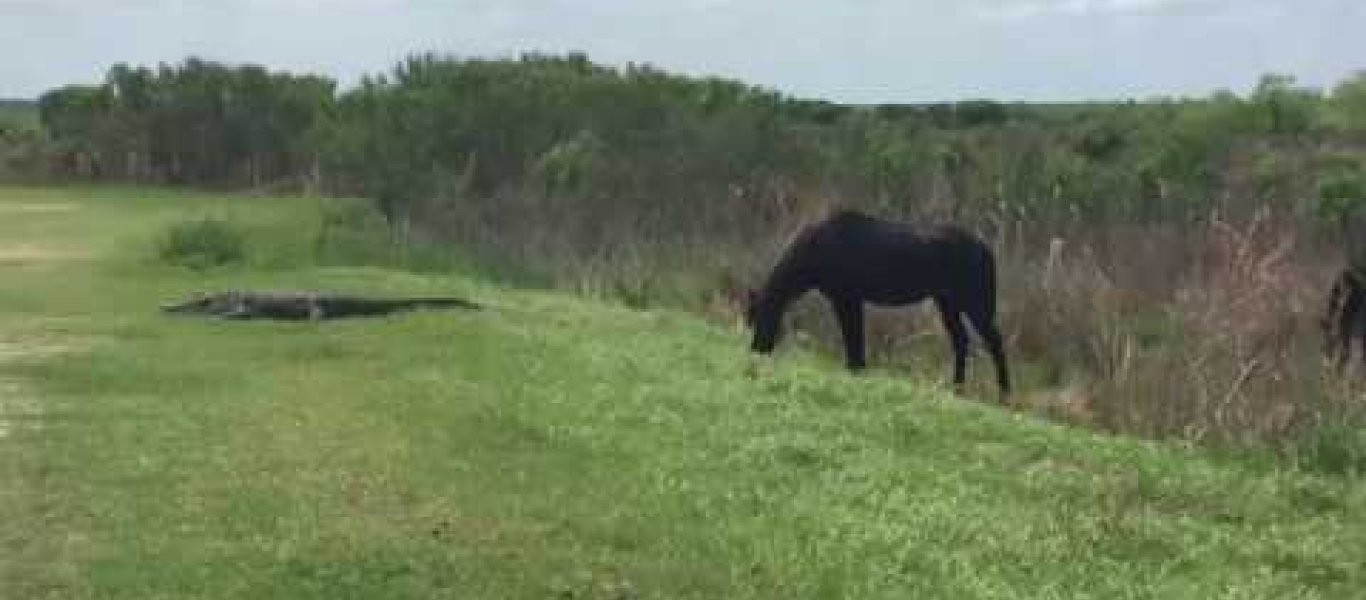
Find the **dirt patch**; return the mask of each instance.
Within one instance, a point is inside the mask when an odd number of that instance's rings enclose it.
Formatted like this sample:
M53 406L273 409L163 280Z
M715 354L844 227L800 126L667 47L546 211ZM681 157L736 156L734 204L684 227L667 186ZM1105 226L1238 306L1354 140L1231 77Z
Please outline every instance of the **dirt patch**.
M41 413L39 404L34 396L18 382L4 379L0 379L0 441L21 430L37 429Z
M41 265L66 261L88 259L90 254L68 249L61 249L29 244L19 244L8 246L0 246L0 267L7 266L26 266Z
M68 212L77 210L78 206L73 203L58 203L54 202L50 203L36 202L11 202L9 203L0 203L0 212L39 213L57 213Z
M0 338L0 364L18 362L26 359L43 358L88 349L91 344L78 341L64 342L56 340L44 339L17 340Z
M41 406L35 394L20 381L10 378L0 377L0 441L21 430L32 430L40 427L42 413ZM30 359L38 359L87 349L91 343L78 340L70 341L37 338L33 339L0 339L0 366Z

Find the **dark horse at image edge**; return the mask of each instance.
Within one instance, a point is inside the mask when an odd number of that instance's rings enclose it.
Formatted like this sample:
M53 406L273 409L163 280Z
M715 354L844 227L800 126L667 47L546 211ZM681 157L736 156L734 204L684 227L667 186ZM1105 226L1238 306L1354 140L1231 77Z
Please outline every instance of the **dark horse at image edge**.
M1326 340L1326 350L1336 369L1340 371L1346 368L1351 358L1351 346L1353 341L1357 342L1361 349L1361 359L1366 362L1366 282L1363 283L1362 268L1349 266L1341 271L1335 280L1329 295L1328 306L1321 323Z
M781 333L782 315L794 300L814 288L830 302L841 329L848 367L856 371L866 367L864 332L864 304L902 306L933 298L949 337L954 357L953 378L956 391L964 384L969 341L965 320L982 338L995 364L997 382L1003 399L1010 393L1010 383L1002 339L995 322L995 262L992 252L979 238L961 228L947 225L922 228L876 218L847 209L802 230L780 258L760 292L751 292L746 317L753 330L752 350L766 354L773 350Z

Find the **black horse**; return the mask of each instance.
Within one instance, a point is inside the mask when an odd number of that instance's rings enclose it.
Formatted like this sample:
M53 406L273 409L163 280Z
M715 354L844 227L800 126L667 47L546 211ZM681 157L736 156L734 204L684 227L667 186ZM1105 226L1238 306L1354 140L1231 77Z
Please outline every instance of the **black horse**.
M901 306L933 298L950 339L954 356L954 388L960 391L965 379L969 337L962 317L977 331L992 356L1003 400L1010 390L1008 369L1001 336L995 324L995 260L989 248L973 234L952 225L919 229L906 224L882 220L847 209L802 230L777 263L761 291L750 294L747 319L754 332L752 350L766 354L773 350L780 334L782 314L791 302L808 290L817 289L832 305L843 335L848 368L856 371L866 367L864 332L864 302L885 306Z
M1329 295L1328 307L1321 323L1327 344L1327 352L1337 369L1341 370L1346 366L1351 356L1351 344L1354 339L1360 344L1363 360L1366 361L1366 287L1361 270L1348 267L1341 272L1336 279Z

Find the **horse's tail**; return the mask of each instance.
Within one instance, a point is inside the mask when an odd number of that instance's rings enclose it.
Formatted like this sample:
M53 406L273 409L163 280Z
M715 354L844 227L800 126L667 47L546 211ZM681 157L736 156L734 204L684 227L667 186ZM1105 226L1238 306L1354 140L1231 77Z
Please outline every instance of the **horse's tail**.
M1346 300L1349 284L1348 286L1349 271L1345 270L1335 279L1330 291L1326 309L1320 321L1320 325L1324 335L1331 339L1336 334L1335 327L1340 318Z
M984 245L982 264L984 288L983 293L985 315L989 322L995 324L997 312L997 275L996 262L992 251Z
M1353 331L1354 325L1358 320L1363 304L1366 300L1366 291L1357 273L1350 267L1343 270L1336 279L1329 294L1328 305L1320 323L1324 335L1330 346L1345 343L1348 336L1360 333Z

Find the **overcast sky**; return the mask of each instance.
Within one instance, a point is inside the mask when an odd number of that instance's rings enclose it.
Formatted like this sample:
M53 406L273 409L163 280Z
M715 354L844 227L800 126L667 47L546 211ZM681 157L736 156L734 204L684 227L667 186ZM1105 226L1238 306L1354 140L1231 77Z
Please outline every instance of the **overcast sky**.
M984 97L1001 99L1064 100L1203 94L1222 87L1244 92L1265 72L1292 73L1303 83L1322 87L1366 66L1366 0L578 0L0 0L0 97L32 97L57 84L99 81L109 64L120 61L148 65L192 55L328 74L348 85L364 73L381 72L408 53L427 51L479 56L581 50L600 63L648 62L670 70L735 77L796 95L854 102L924 101Z

